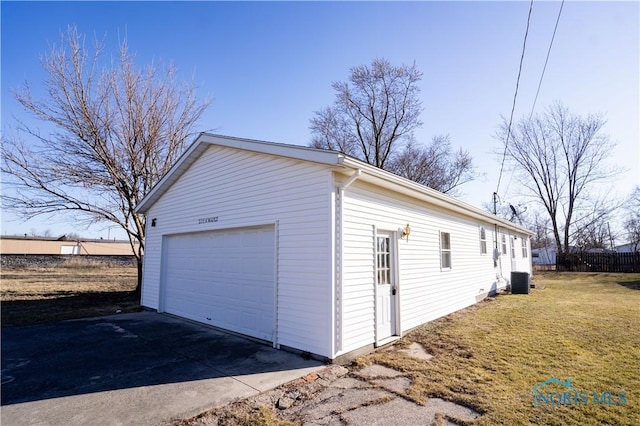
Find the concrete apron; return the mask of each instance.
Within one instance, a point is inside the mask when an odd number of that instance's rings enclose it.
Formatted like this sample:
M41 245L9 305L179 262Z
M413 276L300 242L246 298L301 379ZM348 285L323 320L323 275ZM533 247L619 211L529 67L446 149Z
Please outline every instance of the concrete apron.
M1 422L7 425L84 425L88 424L115 425L129 424L156 425L192 416L208 409L263 392L321 369L322 363L311 360L203 326L150 312L130 314L62 322L57 324L3 329L2 367L3 371Z

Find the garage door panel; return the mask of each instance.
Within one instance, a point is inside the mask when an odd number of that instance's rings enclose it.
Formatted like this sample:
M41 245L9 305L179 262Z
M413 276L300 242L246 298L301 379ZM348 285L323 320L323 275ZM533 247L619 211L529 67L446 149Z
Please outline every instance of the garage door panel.
M164 311L244 334L268 340L272 340L274 281L274 228L241 229L170 236L166 238L165 244L166 256L164 304Z

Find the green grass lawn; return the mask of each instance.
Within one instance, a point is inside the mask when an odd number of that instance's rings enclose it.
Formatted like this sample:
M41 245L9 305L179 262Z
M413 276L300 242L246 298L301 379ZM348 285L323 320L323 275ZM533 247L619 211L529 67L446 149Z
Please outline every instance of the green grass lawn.
M421 327L404 337L393 349L376 353L360 359L359 363L375 362L403 371L414 379L408 395L421 403L428 397L439 397L462 403L483 413L482 420L472 424L491 425L504 424L567 425L640 425L640 274L539 273L534 278L535 284L545 289L533 289L529 295L501 295ZM569 378L572 388L568 389L554 383L539 388L543 394L569 392L566 396L554 395L555 404L543 401L535 407L533 387L553 377L565 382ZM416 341L435 357L428 361L418 361L396 350ZM603 392L611 392L610 399L605 395L606 405L595 400L594 391L601 401ZM559 397L572 403L560 404Z

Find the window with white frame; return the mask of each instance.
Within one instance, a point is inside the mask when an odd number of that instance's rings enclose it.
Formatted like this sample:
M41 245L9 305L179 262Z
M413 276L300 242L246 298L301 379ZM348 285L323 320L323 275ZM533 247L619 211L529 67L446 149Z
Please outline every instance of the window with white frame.
M480 227L480 253L483 254L487 254L487 250L486 231L484 227Z
M522 244L522 256L523 258L527 258L528 256L527 243L527 239L525 238L521 238Z
M512 237L510 238L511 246L511 257L515 259L516 257L515 242L514 237Z
M501 236L502 254L505 255L507 254L507 245L506 236L507 235L503 234Z
M441 260L441 269L451 269L451 244L450 233L446 232L440 232L440 238Z

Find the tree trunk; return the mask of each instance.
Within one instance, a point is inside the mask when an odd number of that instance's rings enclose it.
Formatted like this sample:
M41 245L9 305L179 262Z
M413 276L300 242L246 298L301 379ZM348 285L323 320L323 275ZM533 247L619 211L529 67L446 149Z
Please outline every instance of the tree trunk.
M142 280L142 278L143 264L142 259L143 258L137 258L137 285L135 291L136 297L139 303L140 305L141 303Z

